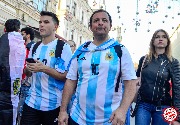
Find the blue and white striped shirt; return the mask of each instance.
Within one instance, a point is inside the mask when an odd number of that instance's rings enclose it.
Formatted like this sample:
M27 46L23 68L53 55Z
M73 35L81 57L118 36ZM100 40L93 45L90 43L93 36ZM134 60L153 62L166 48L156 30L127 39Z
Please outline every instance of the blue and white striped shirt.
M64 84L64 82L57 80L50 76L42 72L36 72L38 73L33 73L31 87L29 91L28 96L25 101L26 104L31 107L38 110L47 111L55 109L60 106L60 104L62 97L62 88L61 90L57 88L58 84ZM55 55L55 51L57 43L57 40L55 40L45 45L42 43L40 44L36 50L36 53L32 55L34 59L37 59L41 61L46 65L57 70L58 72L63 73L67 70L67 67L69 62L72 55L72 53L69 45L68 44L64 44L61 56L61 58L56 58ZM32 49L31 50L29 56L30 57L31 57Z
M109 125L108 121L113 111L117 109L120 105L122 98L122 84L118 82L119 86L117 93L115 89L120 69L120 60L116 53L114 47L110 45L112 45L118 41L111 39L107 41L102 45L98 46L98 47L91 42L88 47L86 52L84 52L80 55L78 60L76 56L71 62L68 74L67 75L67 79L78 80L76 92L76 97L73 104L71 111L71 118L76 122L81 125ZM129 52L123 45L122 49L121 66L122 74L121 78L124 80L131 80L136 78L135 70Z

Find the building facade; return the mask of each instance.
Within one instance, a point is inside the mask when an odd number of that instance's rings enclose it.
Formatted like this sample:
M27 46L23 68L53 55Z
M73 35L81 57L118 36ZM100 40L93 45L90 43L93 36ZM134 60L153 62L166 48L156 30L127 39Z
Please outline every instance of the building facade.
M93 12L91 8L86 0L59 0L57 12L60 22L60 24L59 28L57 32L60 36L67 40L71 40L75 42L77 46L81 45L84 42L90 40L92 40L92 33L90 30L88 25L90 16Z
M21 24L21 28L24 27L28 26L34 29L35 29L35 34L36 38L39 39L40 39L40 35L39 37L38 32L36 29L37 28L39 27L39 19L40 15L39 12L43 10L50 11L54 13L56 12L56 6L58 2L57 0L0 0L0 34L3 34L4 32L4 23L9 19L19 19L22 25Z
M180 62L180 49L179 51L180 45L180 23L174 32L171 37L172 45L172 53L173 57L177 58Z

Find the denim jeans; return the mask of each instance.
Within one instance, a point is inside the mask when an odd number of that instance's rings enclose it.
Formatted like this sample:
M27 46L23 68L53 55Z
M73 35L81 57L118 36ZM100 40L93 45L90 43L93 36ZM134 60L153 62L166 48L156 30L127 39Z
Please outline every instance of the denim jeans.
M171 107L169 106L161 106L161 108L162 110L158 111L157 112L156 107L155 105L143 102L140 102L135 116L135 125L150 125L151 122L151 125L169 125L169 123L164 120L163 116L163 109L166 108Z

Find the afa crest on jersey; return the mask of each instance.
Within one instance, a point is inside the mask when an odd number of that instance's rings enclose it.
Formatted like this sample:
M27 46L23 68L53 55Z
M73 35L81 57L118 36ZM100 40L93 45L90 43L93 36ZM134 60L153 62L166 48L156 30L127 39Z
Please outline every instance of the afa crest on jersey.
M55 55L55 49L51 49L53 50L50 50L49 56L52 57L56 56Z
M106 53L105 60L110 61L114 59L112 58L114 58L112 53L111 52L107 52L109 53Z

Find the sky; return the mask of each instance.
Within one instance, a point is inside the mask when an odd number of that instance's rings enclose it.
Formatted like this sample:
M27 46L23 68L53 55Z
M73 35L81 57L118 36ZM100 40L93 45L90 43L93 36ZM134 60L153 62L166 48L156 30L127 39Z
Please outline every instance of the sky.
M95 1L100 4L104 1L105 1L106 6L106 10L109 12L112 17L113 25L113 27L119 26L121 27L122 37L122 44L126 46L130 53L134 62L138 62L141 56L145 55L148 51L150 41L153 34L157 29L164 29L169 33L170 37L180 23L180 15L177 14L180 13L180 0L94 0L90 0L90 3L94 3L92 2ZM149 13L147 13L146 9L149 12L148 5L154 6L152 5L154 5L156 12ZM136 26L136 21L138 21L140 26ZM116 6L120 6L119 10ZM135 28L137 28L137 32L136 33ZM137 10L139 14L136 14ZM118 14L118 10L120 11Z

